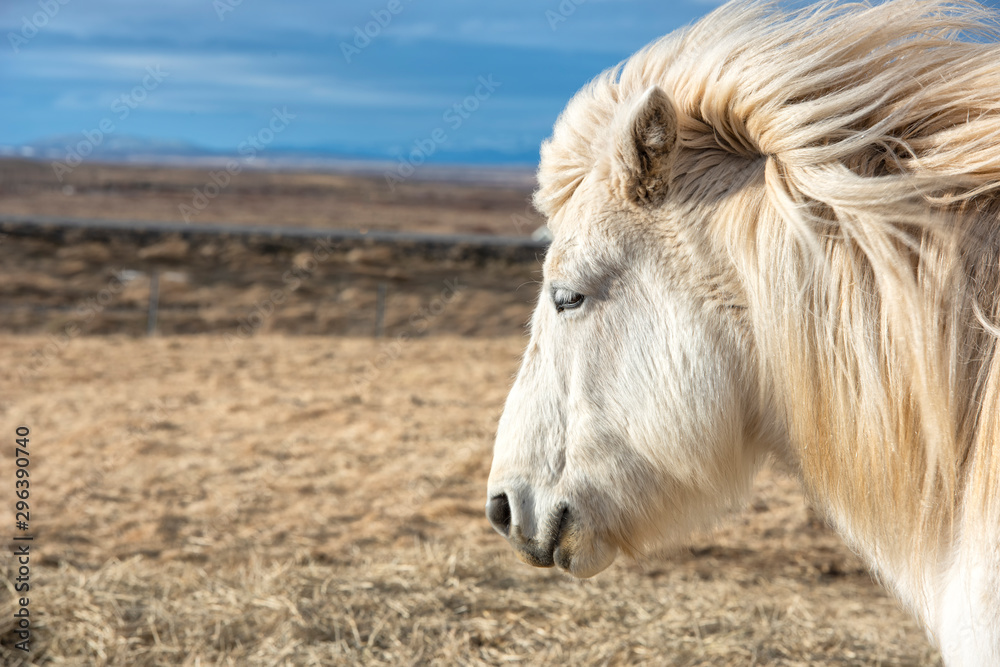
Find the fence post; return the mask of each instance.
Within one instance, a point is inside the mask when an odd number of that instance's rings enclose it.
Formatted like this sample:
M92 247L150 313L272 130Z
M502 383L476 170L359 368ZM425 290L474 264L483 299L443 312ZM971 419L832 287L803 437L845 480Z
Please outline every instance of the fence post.
M377 289L376 310L375 333L375 338L382 338L384 331L384 318L386 295L386 284L380 282Z
M147 335L151 336L155 334L157 322L157 315L159 295L159 284L158 271L154 269L150 272L149 293L149 301L147 319Z

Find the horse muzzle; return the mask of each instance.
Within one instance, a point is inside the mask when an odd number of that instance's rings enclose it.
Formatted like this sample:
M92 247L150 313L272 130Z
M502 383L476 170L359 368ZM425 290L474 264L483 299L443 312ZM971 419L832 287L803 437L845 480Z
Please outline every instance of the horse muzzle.
M565 549L560 549L562 536L566 533L571 518L569 508L561 504L540 525L542 529L532 532L536 534L526 534L526 528L522 522L514 522L509 498L504 492L491 498L486 507L486 514L495 530L507 539L520 559L527 564L537 567L550 567L563 563L556 560L557 553L564 558Z
M577 577L589 577L606 568L614 558L617 550L607 545L596 545L585 539L579 515L566 503L559 503L540 520L536 522L530 512L523 511L531 507L527 502L512 506L507 493L499 493L491 497L486 506L486 515L496 531L507 539L519 559L529 565L546 568L556 566Z

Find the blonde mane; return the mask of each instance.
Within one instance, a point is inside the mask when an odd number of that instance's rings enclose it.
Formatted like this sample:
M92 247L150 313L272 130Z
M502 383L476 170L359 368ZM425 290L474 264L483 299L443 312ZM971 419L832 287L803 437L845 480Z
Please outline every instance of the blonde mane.
M736 271L762 378L784 423L806 485L854 544L885 568L923 578L934 560L950 556L941 550L964 540L1000 540L1000 357L997 353L1000 315L1000 53L995 14L972 1L895 0L879 5L830 3L793 13L770 4L727 4L692 26L654 43L583 88L568 105L543 149L535 205L550 219L568 203L587 174L601 170L613 148L608 130L629 102L656 84L670 95L678 111L678 141L664 205L735 203L725 209L743 214L705 222Z

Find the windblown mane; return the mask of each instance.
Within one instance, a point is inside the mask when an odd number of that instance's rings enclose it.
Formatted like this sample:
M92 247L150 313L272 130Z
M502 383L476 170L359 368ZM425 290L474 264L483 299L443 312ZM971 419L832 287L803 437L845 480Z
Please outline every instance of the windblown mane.
M542 150L536 206L550 219L572 196L583 179L607 160L612 122L628 102L654 84L666 90L678 108L679 142L665 204L743 198L742 217L714 222L741 279L764 381L771 384L807 485L856 543L903 568L922 568L915 556L961 539L996 539L1000 534L972 535L983 526L1000 526L1000 356L997 351L1000 292L1000 58L995 15L975 2L926 0L892 0L882 5L832 4L790 13L770 4L728 4L692 26L656 42L586 86L570 102Z

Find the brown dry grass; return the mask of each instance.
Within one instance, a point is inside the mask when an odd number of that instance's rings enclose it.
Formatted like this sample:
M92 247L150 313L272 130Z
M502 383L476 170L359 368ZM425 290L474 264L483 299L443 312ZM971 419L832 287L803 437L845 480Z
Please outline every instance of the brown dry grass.
M441 664L935 665L939 662L916 625L875 584L837 538L811 516L793 482L773 473L763 474L749 512L680 554L615 565L591 581L520 565L481 515L493 429L523 341L520 337L485 340L440 337L411 341L363 388L351 381L392 345L363 339L265 336L230 345L217 335L161 338L83 337L72 340L51 363L21 382L7 372L0 380L0 432L12 435L18 423L31 426L34 549L31 600L34 664L111 665ZM0 336L0 366L10 369L48 340L43 336ZM23 655L10 649L11 591L0 587L0 660L7 665L25 664ZM0 488L8 498L13 466L9 447L0 467Z
M145 334L151 272L160 272L157 332L168 334L214 333L243 336L250 328L256 333L370 335L374 332L377 286L386 286L385 336L449 333L482 336L511 335L522 331L538 294L533 279L540 276L540 258L526 262L501 258L485 259L427 257L392 246L338 248L319 254L323 246L314 242L258 248L232 238L185 240L175 236L141 241L122 235L101 242L82 240L72 235L0 238L0 331L16 333L49 333L56 335L74 328L86 334ZM444 311L415 324L414 318L447 298ZM114 277L123 269L139 275L124 285Z
M528 204L531 186L492 186L420 181L418 177L389 189L383 177L311 172L271 172L247 170L237 174L226 188L189 222L200 223L408 231L525 236L543 222ZM194 189L203 191L214 169L145 167L84 163L58 181L49 163L0 158L0 214L152 221L184 221L180 205L193 206Z

